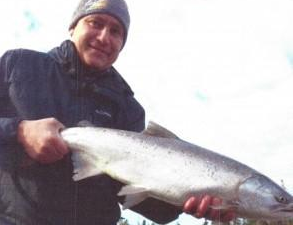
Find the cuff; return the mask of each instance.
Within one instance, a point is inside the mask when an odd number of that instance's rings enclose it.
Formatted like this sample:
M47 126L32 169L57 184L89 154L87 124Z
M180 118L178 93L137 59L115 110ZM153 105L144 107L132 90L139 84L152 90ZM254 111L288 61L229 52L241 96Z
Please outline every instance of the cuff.
M16 141L17 139L17 132L19 123L24 119L17 117L14 118L1 118L0 121L0 142L9 143L7 142Z

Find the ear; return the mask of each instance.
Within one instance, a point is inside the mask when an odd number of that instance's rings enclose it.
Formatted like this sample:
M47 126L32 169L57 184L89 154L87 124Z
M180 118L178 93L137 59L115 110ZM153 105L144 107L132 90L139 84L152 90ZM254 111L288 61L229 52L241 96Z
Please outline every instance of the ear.
M74 28L71 28L69 31L70 36L72 37L74 32Z

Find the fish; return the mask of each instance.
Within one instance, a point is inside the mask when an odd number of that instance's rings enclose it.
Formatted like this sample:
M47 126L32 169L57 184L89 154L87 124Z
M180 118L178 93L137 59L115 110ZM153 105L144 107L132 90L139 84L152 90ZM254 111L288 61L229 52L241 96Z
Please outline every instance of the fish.
M142 132L136 132L100 127L71 127L62 131L61 135L71 150L71 154L73 165L73 180L77 181L102 174L106 174L114 179L125 184L116 195L125 197L123 209L131 208L148 198L154 198L182 208L184 204L190 197L206 194L221 198L223 202L218 206L212 206L220 210L233 209L239 218L245 218L270 221L277 220L288 220L293 218L293 197L287 191L265 175L246 165L229 157L194 144L180 138L172 132L157 123L150 121L147 128Z

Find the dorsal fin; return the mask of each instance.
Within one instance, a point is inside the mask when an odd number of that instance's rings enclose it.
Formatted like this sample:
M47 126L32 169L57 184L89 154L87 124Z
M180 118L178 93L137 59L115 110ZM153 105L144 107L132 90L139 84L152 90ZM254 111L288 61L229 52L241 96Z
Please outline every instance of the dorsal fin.
M144 134L152 136L167 138L179 139L179 137L170 131L158 124L152 121L149 121L148 125L146 130L143 131Z

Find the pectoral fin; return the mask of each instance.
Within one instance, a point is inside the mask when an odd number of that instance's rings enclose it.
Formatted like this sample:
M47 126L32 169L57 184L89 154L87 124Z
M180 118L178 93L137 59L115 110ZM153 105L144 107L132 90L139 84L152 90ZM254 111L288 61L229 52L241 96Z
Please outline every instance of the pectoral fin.
M86 153L82 151L78 151L74 150L73 152L72 150L72 156L71 156L73 164L74 169L73 172L74 172L73 179L74 181L78 181L86 178L98 175L104 173L98 168L97 167L93 156Z
M123 205L123 209L127 209L132 207L136 205L145 200L148 196L148 192L145 188L133 186L131 185L127 185L123 187L122 188L118 194L118 196L126 196Z

